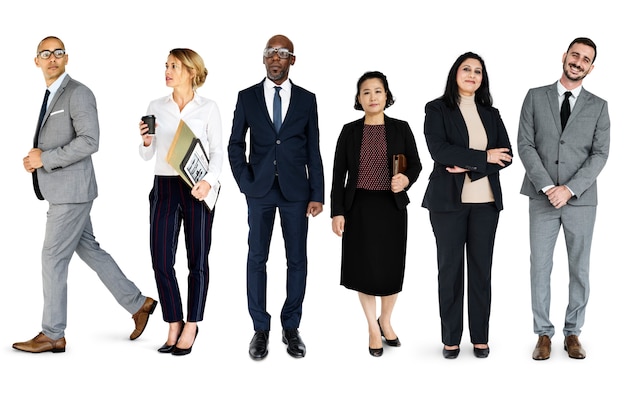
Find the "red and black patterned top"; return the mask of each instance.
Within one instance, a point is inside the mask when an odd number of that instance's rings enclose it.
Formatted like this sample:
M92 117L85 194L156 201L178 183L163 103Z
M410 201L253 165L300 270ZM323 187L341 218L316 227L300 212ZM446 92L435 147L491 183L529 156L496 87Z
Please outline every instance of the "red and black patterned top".
M386 133L384 124L378 125L370 125L364 124L363 139L361 144L360 155L359 169L357 181L357 188L369 190L390 190L391 181L390 176L389 163L387 157L387 146Z

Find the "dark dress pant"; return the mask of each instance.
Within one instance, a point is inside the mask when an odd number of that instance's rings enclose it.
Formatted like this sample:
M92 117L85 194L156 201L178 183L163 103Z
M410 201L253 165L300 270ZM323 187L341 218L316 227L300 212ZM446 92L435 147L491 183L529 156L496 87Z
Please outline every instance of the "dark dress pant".
M302 306L305 294L307 271L307 242L308 220L306 213L308 201L289 201L283 195L276 182L266 196L259 198L247 197L249 233L248 242L249 249L247 263L247 285L248 307L255 331L269 331L271 317L267 310L267 264L276 211L278 209L284 242L287 263L286 290L286 297L281 312L281 322L283 329L298 329L302 314Z
M180 289L174 268L180 231L183 225L184 231L188 273L187 280L187 312L186 321L191 322L198 322L203 320L209 282L209 268L208 257L211 244L211 233L215 208L211 212L204 202L199 201L191 195L191 189L179 176L155 176L153 188L149 196L150 202L150 246L152 257L152 264L161 305L164 321L169 323L184 320L184 315Z
M437 245L439 306L441 323L442 342L446 345L460 345L463 329L463 315L465 280L465 258L467 258L468 315L470 336L472 344L487 344L488 340L491 299L491 274L494 243L499 215L499 211L493 203L481 203L477 204L463 204L460 210L448 212L430 212L430 219Z

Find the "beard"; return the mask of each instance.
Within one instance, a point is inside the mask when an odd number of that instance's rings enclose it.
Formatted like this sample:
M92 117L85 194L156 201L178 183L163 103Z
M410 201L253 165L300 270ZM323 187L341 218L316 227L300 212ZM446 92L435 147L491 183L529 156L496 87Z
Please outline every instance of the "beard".
M277 81L282 79L285 75L285 71L281 71L273 74L272 73L268 71L267 76L271 81Z
M573 81L579 81L583 80L586 76L588 72L583 70L575 65L571 64L568 64L564 63L563 65L563 69L564 73L568 80ZM572 76L570 73L570 68L574 68L581 72L581 74L576 76Z

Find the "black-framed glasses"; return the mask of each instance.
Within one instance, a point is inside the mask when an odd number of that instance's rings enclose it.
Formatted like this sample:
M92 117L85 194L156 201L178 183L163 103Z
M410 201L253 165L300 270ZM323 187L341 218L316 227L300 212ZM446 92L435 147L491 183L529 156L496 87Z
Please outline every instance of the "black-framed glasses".
M276 53L278 54L279 58L284 59L290 58L288 57L296 55L288 50L290 49L284 48L273 48L269 47L264 49L263 54L265 58L271 58Z
M66 53L64 49L56 49L54 50L43 50L41 51L37 54L40 58L45 60L50 58L53 54L55 58L59 59L65 56Z

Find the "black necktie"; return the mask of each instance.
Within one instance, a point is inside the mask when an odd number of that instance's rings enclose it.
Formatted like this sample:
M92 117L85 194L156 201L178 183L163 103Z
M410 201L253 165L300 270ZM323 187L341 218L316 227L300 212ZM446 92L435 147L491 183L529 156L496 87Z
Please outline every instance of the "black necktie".
M281 98L279 94L281 87L275 85L275 92L273 102L273 121L277 134L281 128L282 122L282 113Z
M564 130L566 124L571 112L569 98L572 94L570 91L568 91L564 93L564 99L561 108L560 114L561 118L562 130Z
M44 117L47 110L47 105L50 92L49 90L46 90L43 102L41 108L35 136L33 147L38 148L39 134ZM43 200L44 198L40 191L37 178L37 169L32 174L33 181L33 185L36 195L38 199Z

